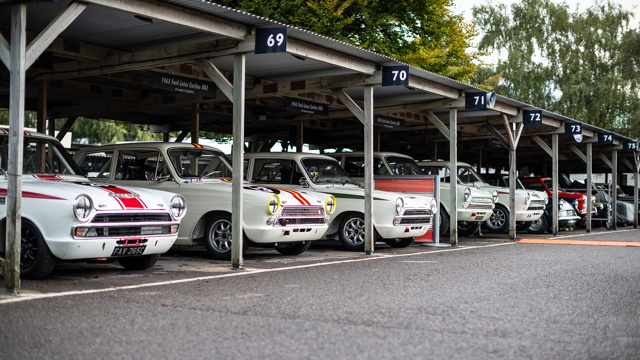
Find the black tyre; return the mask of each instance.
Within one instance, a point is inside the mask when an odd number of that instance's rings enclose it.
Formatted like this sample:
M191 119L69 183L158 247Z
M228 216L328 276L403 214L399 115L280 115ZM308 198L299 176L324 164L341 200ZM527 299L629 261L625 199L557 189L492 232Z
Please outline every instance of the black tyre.
M311 245L311 241L306 241L302 242L284 243L279 243L275 248L278 252L284 255L298 255L306 251Z
M339 230L339 239L345 248L352 251L364 251L365 227L364 218L362 214L351 214L344 217L340 223Z
M384 239L384 242L391 247L396 248L403 248L407 247L413 243L415 239L415 237L409 237L407 238L388 239Z
M231 216L224 214L226 215L220 215L213 218L207 227L205 234L205 244L207 251L211 257L217 260L231 260L232 236L232 227ZM248 241L245 237L243 240L243 253L248 247Z
M146 255L133 257L119 258L117 260L119 264L128 270L145 270L155 265L159 258L161 254L152 254L150 255Z
M439 212L440 216L439 231L440 236L442 236L449 232L449 216L446 212L443 207L441 207Z
M532 222L523 222L521 223L516 223L516 231L519 232L523 232L527 230L530 227L531 223Z
M535 234L540 234L544 233L548 230L549 226L548 220L547 220L546 216L542 215L538 220L532 221L530 226L527 230L528 233Z
M480 224L479 222L475 222L459 221L458 224L458 232L459 236L468 237L472 236L473 235L478 231Z
M509 225L509 212L503 205L498 205L494 208L492 216L486 221L487 230L491 232L502 233L508 231Z
M21 229L21 248L20 267L21 277L29 279L36 279L43 278L50 274L55 266L57 260L50 251L41 233L33 223L27 220L23 219Z

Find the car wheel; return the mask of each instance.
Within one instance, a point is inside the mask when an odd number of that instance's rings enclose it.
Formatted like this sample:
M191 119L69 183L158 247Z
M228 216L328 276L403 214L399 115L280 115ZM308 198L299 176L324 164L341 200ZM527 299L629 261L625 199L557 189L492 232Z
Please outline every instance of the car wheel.
M43 278L50 274L56 264L57 260L50 251L41 233L33 223L27 220L23 219L21 229L21 244L20 269L21 277L29 279L34 279Z
M118 257L117 262L127 270L145 270L153 266L159 259L161 254L152 254L150 255L146 255L133 257L119 258Z
M525 231L530 227L531 223L532 222L524 222L520 223L517 223L516 226L516 231L519 232L523 232Z
M549 226L546 216L542 215L538 220L532 221L530 226L527 230L528 233L535 234L541 234L546 232Z
M473 235L477 232L480 225L480 224L481 223L477 222L460 221L459 223L458 221L458 234L461 236L465 237L469 237Z
M503 233L507 231L509 226L509 213L505 207L501 206L496 206L493 211L492 215L486 222L487 227L490 232L494 232Z
M439 232L440 236L442 236L449 232L449 216L446 212L442 206L439 211L440 215Z
M340 224L339 231L339 238L344 247L352 251L364 251L365 227L364 218L362 214L352 214L343 218Z
M208 253L216 260L231 260L232 236L232 227L231 216L224 214L226 215L219 215L212 220L207 227L205 234L205 245ZM248 247L248 239L243 238L243 253Z
M284 255L298 255L306 251L311 245L311 241L306 241L302 242L284 243L279 243L275 248L278 252Z
M388 245L393 248L403 248L407 247L413 243L415 239L415 237L409 237L407 238L386 239L384 239L384 242Z

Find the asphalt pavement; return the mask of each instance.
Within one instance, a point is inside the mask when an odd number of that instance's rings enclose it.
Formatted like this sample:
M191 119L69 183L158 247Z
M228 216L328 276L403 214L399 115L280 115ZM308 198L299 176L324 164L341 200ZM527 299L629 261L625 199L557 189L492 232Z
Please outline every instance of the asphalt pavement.
M394 249L378 243L373 255L343 251L336 242L317 243L300 256L284 256L271 249L250 248L244 259L243 270L231 270L229 263L209 259L203 249L174 250L164 255L154 267L146 271L125 271L116 264L64 264L45 280L23 280L19 296L0 296L0 359L315 359L442 359L639 359L640 351L640 230L629 227L613 231L598 229L588 234L583 230L561 233L558 237L520 235L522 242L510 241L505 234L460 239L458 247L434 248L416 243L405 249ZM550 240L542 243L527 243L529 239Z

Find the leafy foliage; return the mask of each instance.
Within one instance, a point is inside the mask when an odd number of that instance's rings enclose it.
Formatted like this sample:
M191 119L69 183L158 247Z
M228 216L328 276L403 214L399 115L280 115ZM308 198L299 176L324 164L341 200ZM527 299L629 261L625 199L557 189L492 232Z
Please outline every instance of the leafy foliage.
M640 137L640 128L636 121L640 114L640 33L629 26L633 15L612 2L598 3L582 12L571 12L566 4L555 4L548 0L524 0L508 8L503 5L474 7L473 13L479 25L486 32L479 45L481 50L496 51L502 56L492 73L502 73L503 80L495 87L498 93L605 129L609 129L633 137ZM489 73L485 72L478 79L486 78Z
M475 22L468 23L462 16L452 14L449 9L453 4L453 0L420 0L402 1L362 0L221 0L218 3L301 28L395 58L420 68L461 81L469 81L477 69L482 53L473 53L471 41L478 34Z
M83 118L78 118L69 131L73 133L73 138L72 142L76 143L81 141L90 144L100 144L102 145L116 143L122 141L162 141L162 134L157 134L149 132L148 126L144 125L139 125L109 120L99 120ZM57 127L61 126L62 122L59 122Z

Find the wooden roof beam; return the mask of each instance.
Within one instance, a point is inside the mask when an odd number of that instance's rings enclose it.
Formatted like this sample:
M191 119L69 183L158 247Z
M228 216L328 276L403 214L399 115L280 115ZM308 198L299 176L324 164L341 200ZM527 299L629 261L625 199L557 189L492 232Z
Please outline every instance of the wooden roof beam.
M229 38L237 40L243 40L249 31L246 25L221 18L186 9L183 7L171 5L164 2L149 0L123 1L118 0L82 0L83 2L112 8L123 11L178 25L187 27L208 33L216 34Z

